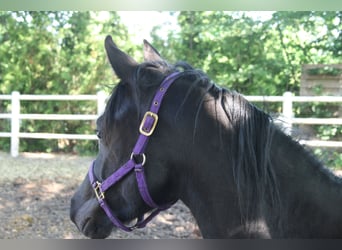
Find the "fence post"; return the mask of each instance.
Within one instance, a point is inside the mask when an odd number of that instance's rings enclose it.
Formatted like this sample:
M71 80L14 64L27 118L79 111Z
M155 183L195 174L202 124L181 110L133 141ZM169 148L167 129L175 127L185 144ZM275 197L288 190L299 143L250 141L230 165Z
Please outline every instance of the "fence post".
M19 117L20 113L20 93L16 91L14 91L13 93L12 91L11 108L12 109L11 116L11 156L16 158L19 154L19 139L20 125L20 121Z
M283 102L283 106L284 128L285 133L291 135L292 129L293 108L293 104L292 99L293 94L290 92L285 92L283 95L284 99Z
M106 103L106 95L104 91L101 91L97 92L97 113L99 116L104 112Z

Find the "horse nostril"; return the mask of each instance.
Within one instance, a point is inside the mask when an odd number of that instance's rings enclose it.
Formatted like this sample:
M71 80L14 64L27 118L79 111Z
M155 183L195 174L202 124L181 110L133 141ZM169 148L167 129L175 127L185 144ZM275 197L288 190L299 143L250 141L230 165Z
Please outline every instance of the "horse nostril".
M88 224L89 225L91 218L89 217L85 219L82 223L81 228L78 229L82 232L85 232L87 228Z

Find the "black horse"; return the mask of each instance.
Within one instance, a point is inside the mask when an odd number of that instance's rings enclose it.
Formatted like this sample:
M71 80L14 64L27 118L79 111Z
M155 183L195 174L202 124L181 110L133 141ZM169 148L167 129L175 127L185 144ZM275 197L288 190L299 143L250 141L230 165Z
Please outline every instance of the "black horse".
M127 162L143 166L147 192L157 205L170 204L180 199L188 206L195 218L204 238L342 238L342 185L341 180L324 167L312 154L278 128L267 114L257 108L237 93L217 86L202 72L185 63L169 65L148 42L144 41L144 62L140 64L116 47L111 37L107 37L105 43L108 58L120 81L115 87L104 112L97 121L97 127L100 144L99 152L88 175L93 175L95 179L103 181ZM144 214L154 210L146 202L135 173L127 171L126 175L105 192L99 191L99 187L91 184L87 176L73 197L71 203L70 216L81 232L90 238L104 238L109 236L114 226L97 200L105 199L111 214L119 221L128 223L136 219L140 221ZM165 77L178 72L164 98L158 114L158 122L153 120L151 126L156 126L143 153L139 157L131 154L142 131L139 127Z

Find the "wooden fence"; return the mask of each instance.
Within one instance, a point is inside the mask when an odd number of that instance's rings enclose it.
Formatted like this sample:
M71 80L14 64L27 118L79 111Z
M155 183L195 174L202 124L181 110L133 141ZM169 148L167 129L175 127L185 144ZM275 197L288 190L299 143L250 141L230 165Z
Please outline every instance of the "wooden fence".
M12 95L0 95L0 100L9 100L11 103L11 113L0 113L0 119L10 119L11 131L5 132L0 130L0 137L6 137L11 138L11 154L14 158L19 155L19 148L20 138L51 139L64 139L87 140L97 140L96 135L74 134L37 133L28 133L20 132L20 121L25 119L32 120L95 120L104 111L107 95L103 92L98 92L97 95L22 95L18 92L12 92ZM311 102L334 103L342 103L342 96L295 96L290 92L285 92L283 96L245 96L251 102L282 102L282 120L287 132L290 133L293 124L309 124L318 125L322 124L333 125L342 125L342 119L338 118L304 118L294 117L293 112L293 102ZM75 114L20 114L20 100L31 101L92 101L96 102L97 108L97 115ZM329 141L303 140L299 142L314 147L342 147L342 141Z

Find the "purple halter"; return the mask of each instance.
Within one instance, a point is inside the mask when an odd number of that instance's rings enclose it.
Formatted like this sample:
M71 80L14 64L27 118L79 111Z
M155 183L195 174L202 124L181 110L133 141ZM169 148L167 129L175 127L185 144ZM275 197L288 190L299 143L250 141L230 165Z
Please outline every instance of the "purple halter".
M161 206L159 206L154 202L149 193L146 181L143 167L146 161L146 157L144 153L146 147L150 136L152 135L156 127L158 120L158 112L163 98L166 92L173 82L178 78L180 74L179 72L175 72L166 77L160 86L154 98L150 108L145 114L140 125L139 130L140 134L129 160L116 171L102 182L102 183L97 180L94 174L94 161L91 165L88 174L90 182L93 188L99 203L112 223L117 227L125 231L129 232L136 228L143 228L160 212L167 209L172 206L175 202ZM155 210L145 219L144 216L140 217L134 226L125 226L113 213L105 200L105 192L111 187L132 171L134 169L140 194L146 204ZM141 155L141 162L136 162L135 156Z

